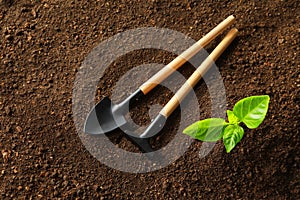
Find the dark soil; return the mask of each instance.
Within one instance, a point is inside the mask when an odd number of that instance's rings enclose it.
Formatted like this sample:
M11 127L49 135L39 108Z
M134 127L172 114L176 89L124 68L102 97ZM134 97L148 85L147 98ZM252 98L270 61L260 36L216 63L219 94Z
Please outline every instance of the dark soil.
M0 151L0 199L38 199L67 198L90 199L94 198L107 199L299 199L299 143L300 33L300 12L298 0L278 1L156 1L90 1L0 0L0 127ZM240 31L238 38L217 62L226 88L228 108L232 107L238 100L251 95L268 94L271 98L270 107L265 122L256 130L246 129L244 138L231 153L227 154L222 143L217 143L212 152L204 158L200 159L198 153L202 142L195 141L182 157L167 167L151 173L139 174L124 173L110 168L100 163L86 150L76 132L72 116L72 90L76 73L84 59L93 48L104 40L120 32L134 28L154 26L172 29L183 33L197 40L230 14L236 15L237 20L235 25ZM97 100L110 93L114 83L128 69L123 66L154 62L167 63L175 57L167 52L145 50L116 63L110 67L106 78L100 81ZM158 88L151 99L143 103L143 108L134 110L132 115L138 124L147 124L150 120L147 114L147 103L165 103L172 95L160 96L164 91ZM210 117L209 95L203 82L194 89L198 95L201 114L201 119ZM138 151L126 138L112 136L112 140L129 151ZM170 138L163 137L155 141L157 149L163 146ZM180 118L172 117L166 126L172 127Z

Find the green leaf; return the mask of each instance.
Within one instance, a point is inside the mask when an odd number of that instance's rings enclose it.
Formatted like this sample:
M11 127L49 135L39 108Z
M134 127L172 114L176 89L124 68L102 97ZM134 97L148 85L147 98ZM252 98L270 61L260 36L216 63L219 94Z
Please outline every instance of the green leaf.
M268 109L269 101L270 99L268 95L263 95L261 96L253 96L245 98L237 102L234 107L233 110L234 115L237 116L240 121L244 123L248 128L252 129L256 128L261 124L265 117Z
M223 140L224 146L225 144L226 152L229 153L231 151L242 138L244 134L244 130L241 126L237 125L229 125L224 129Z
M239 119L237 118L233 112L234 111L228 110L227 109L227 114L229 123L232 124L238 124L239 123Z
M183 132L184 133L196 139L207 142L214 142L222 138L222 134L223 130L226 126L225 120L221 118L209 118L211 119L207 119L196 122L186 128Z

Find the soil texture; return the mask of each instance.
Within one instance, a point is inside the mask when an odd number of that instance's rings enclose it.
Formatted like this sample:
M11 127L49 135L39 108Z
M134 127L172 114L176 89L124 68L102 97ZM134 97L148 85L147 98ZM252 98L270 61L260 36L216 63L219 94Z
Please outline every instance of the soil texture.
M102 0L17 0L0 0L0 190L0 199L299 199L299 102L300 80L300 0L249 1L175 0L162 1L158 0L137 1L121 0L116 1ZM198 40L220 22L232 13L236 18L235 27L239 29L239 35L217 62L226 90L226 106L230 110L237 101L247 96L266 94L271 98L269 110L263 124L256 130L245 129L245 136L231 153L227 154L222 143L218 142L207 156L201 159L198 155L202 142L194 141L186 153L170 165L157 171L139 174L127 173L110 168L100 162L90 154L82 143L74 125L72 111L72 94L76 74L88 54L101 42L123 31L143 27L157 27L175 30ZM112 94L113 87L128 70L136 66L147 63L159 63L166 64L176 57L173 53L153 49L146 49L132 52L121 57L111 64L99 82L94 102ZM138 125L147 125L151 121L148 112L151 105L156 104L164 105L173 94L168 89L159 86L136 107L132 109L131 116ZM180 113L178 109L167 122L162 134L150 141L155 149L159 149L166 145L174 137L180 121ZM200 119L211 117L210 93L202 80L195 88L200 110ZM128 151L140 152L119 130L109 136L114 144ZM179 70L186 77L190 75L193 69L188 63ZM207 47L209 53L221 39L223 34Z

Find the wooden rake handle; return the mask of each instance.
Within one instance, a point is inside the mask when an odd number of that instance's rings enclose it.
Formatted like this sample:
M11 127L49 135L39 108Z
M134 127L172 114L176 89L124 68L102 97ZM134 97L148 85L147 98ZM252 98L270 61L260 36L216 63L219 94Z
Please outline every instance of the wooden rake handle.
M201 39L177 57L171 62L163 68L146 82L142 85L140 86L140 90L145 94L146 94L159 84L175 71L179 68L188 60L198 52L204 47L207 45L220 34L235 21L235 17L231 15L219 24L212 30Z
M224 51L234 39L237 36L238 30L235 28L229 31L229 32L221 42L205 60L195 71L184 84L176 93L172 98L164 107L160 112L161 116L162 115L166 118L168 118L171 114L177 107L184 98L192 89L198 82L201 78Z

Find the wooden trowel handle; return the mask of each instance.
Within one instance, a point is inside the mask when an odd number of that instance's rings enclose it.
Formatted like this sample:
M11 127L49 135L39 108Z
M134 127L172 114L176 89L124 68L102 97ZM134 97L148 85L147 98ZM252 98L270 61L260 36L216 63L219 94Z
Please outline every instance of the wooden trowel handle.
M177 92L172 98L164 107L160 112L160 114L166 117L166 118L170 116L171 114L177 107L187 94L188 94L201 78L224 51L234 39L236 36L238 32L238 30L234 28L229 32L221 42L205 60L195 71L189 78L185 83Z
M159 84L175 71L179 68L188 60L214 39L233 23L235 19L236 18L232 15L228 17L202 38L189 48L177 57L171 62L163 68L140 87L140 90L145 94L146 94Z

